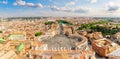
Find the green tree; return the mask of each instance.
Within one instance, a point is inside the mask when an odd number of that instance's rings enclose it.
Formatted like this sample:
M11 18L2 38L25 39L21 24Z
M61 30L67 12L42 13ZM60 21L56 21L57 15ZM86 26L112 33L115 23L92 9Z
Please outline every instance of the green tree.
M35 33L35 36L39 36L42 35L42 32L39 32Z

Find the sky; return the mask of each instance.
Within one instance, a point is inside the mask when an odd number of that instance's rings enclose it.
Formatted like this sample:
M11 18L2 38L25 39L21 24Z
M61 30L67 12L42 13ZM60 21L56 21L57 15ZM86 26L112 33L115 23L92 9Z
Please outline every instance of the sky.
M36 17L41 16L50 16L59 17L57 16L63 17L67 16L76 17L80 16L91 17L120 17L120 0L0 0L0 17L32 17L36 16L34 17L38 16Z

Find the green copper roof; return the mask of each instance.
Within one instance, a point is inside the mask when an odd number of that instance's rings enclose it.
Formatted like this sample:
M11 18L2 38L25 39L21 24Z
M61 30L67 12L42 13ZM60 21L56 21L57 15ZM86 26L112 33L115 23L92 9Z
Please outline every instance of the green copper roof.
M23 35L18 35L12 34L14 35L10 35L9 38L10 39L24 39L25 36Z
M0 38L0 42L5 42L6 40L2 38Z

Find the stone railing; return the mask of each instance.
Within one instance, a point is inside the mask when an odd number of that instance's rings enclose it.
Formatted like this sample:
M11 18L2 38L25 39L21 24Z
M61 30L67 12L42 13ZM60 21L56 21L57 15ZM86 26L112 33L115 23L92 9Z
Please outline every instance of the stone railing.
M87 48L88 44L88 39L86 37L79 35L70 35L71 37L75 37L74 36L81 39L81 41L76 43L75 44L78 49L83 50Z

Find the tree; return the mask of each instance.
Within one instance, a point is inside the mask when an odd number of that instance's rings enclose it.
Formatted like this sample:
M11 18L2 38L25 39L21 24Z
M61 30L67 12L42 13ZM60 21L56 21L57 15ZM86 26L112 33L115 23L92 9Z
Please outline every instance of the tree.
M35 33L35 36L39 36L42 35L42 32L39 32Z

